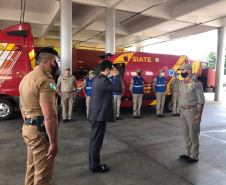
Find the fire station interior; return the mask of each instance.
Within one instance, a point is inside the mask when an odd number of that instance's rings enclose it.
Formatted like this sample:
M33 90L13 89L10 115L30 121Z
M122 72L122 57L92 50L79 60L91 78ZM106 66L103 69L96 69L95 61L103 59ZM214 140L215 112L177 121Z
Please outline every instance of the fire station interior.
M122 119L112 123L108 123L103 145L101 151L101 163L107 163L110 169L109 173L99 174L94 174L89 171L89 162L88 155L90 132L90 125L84 110L75 108L73 117L76 122L60 123L58 137L60 150L57 156L52 184L57 185L168 185L226 185L226 161L226 133L225 94L222 84L224 60L221 56L225 56L225 38L226 14L225 10L226 0L47 0L0 0L0 30L23 22L30 23L34 40L34 47L52 46L60 52L61 68L68 66L72 67L72 48L99 51L113 54L127 51L133 46L136 52L142 52L145 46L182 38L216 29L218 30L216 80L214 92L205 92L205 103L201 121L200 144L200 154L198 163L189 164L179 159L179 155L185 154L185 143L182 132L181 117L172 117L172 112L164 111L165 118L156 118L156 106L144 106L141 110L141 119L133 119L133 107L122 107L120 115ZM9 185L24 184L26 165L27 149L20 131L23 121L19 111L15 111L12 118L7 120L0 120L0 184ZM119 73L122 78L125 74L125 63L114 64L119 69ZM96 75L100 71L96 63L93 67Z

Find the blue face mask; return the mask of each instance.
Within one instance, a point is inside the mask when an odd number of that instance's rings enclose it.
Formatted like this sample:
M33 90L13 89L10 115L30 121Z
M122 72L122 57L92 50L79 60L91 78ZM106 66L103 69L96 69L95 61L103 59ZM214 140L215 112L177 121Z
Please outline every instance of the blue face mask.
M161 73L161 76L164 76L164 73Z
M179 75L177 75L176 78L179 79Z

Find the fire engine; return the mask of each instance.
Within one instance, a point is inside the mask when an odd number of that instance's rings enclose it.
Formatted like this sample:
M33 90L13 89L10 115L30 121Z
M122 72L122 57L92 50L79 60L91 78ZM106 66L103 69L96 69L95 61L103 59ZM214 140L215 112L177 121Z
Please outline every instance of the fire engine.
M19 101L19 92L18 88L21 81L23 77L35 67L35 58L33 40L33 36L31 33L31 28L29 23L23 23L9 27L0 31L0 119L7 119L11 117L15 108L18 107Z

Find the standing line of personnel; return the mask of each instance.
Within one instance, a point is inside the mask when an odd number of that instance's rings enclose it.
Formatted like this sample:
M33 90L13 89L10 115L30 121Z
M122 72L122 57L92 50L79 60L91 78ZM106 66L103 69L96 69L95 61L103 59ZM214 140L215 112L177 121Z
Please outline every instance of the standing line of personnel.
M37 185L42 184L49 185L52 181L56 156L59 150L58 141L57 97L58 93L62 98L62 104L64 104L64 97L69 103L71 98L76 95L77 85L75 78L68 73L70 67L65 67L65 75L62 75L56 84L53 79L54 74L58 71L58 66L57 62L59 59L58 53L52 48L42 48L37 54L38 66L24 77L19 86L20 96L20 108L24 122L22 130L22 134L27 147L27 170L25 180L25 185L33 184ZM83 87L86 98L91 97L91 103L89 98L87 102L87 116L90 122L91 130L89 148L89 168L91 172L99 172L103 173L109 171L109 166L100 162L100 151L102 146L107 125L107 122L115 122L119 114L118 108L120 103L114 105L114 98L113 93L118 91L120 99L124 92L124 86L117 70L110 61L104 60L100 65L100 72L94 81L94 71L89 71L89 77L85 79ZM171 90L173 94L173 98L176 103L181 109L182 127L184 137L186 144L186 153L178 157L190 163L199 161L199 146L200 126L203 108L205 103L205 99L201 82L192 77L192 65L186 64L179 69L184 80L178 83L178 73L175 74L175 80L171 82ZM140 118L140 110L144 89L144 80L141 76L142 71L138 68L137 75L131 80L130 89L133 95L134 106L133 109L133 114L135 118ZM155 89L157 98L161 103L156 110L158 115L163 113L162 102L164 100L163 95L166 91L166 79L164 76L164 70L159 70L160 75L154 79ZM72 116L71 112L67 113L63 111L64 120L68 119L71 120ZM109 74L113 74L113 79L109 79ZM176 107L173 113L178 114ZM75 86L75 92L72 90ZM66 88L66 84L69 84Z

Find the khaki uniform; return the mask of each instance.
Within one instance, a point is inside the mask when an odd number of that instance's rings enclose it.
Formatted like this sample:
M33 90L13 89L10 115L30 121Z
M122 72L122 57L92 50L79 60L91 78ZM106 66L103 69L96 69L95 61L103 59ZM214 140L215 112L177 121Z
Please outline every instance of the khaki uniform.
M55 159L52 161L47 161L46 154L48 153L49 145L49 140L48 142L45 136L45 132L39 132L37 126L29 125L24 124L22 130L23 137L25 142L27 146L27 170L25 180L25 185L50 185L53 175ZM25 76L21 82L19 87L20 95L20 100L23 111L24 110L26 118L30 118L37 119L38 116L43 116L42 109L41 111L40 103L56 103L57 97L56 85L51 74L40 66L37 66L34 70Z
M179 92L179 83L180 83L179 79L175 78L171 81L170 86L170 88L172 93L173 107L173 114L178 114L178 108Z
M73 113L73 106L74 96L73 91L74 87L77 88L77 82L74 76L72 75L71 74L68 78L66 75L61 75L58 79L57 85L60 89L62 94L61 100L62 106L62 116L64 120L72 119Z
M141 107L142 103L143 94L132 94L134 95L133 100L133 116L140 116L141 111ZM132 78L130 85L130 91L133 93L134 80ZM144 82L143 84L143 90L144 88Z
M156 100L157 98L156 113L158 115L162 115L163 113L164 106L165 100L166 92L156 92L157 95ZM153 82L153 86L156 86L157 80L157 78L155 78ZM167 88L167 81L165 84Z
M200 125L197 124L196 120L193 120L194 118L198 113L198 104L205 104L205 99L203 91L202 83L198 81L191 78L186 84L184 80L180 82L179 89L180 93L179 94L179 106L181 107L181 111L182 125L183 133L186 144L186 148L187 152L185 155L189 156L194 159L198 159L199 153L199 143L200 129Z
M116 112L116 117L119 117L120 115L120 111L121 99L121 95L113 95L114 99L115 108ZM122 80L122 88L125 88L125 86Z
M91 96L87 96L86 99L86 106L87 110L86 111L87 117L88 119L90 108L91 100ZM85 91L86 85L86 79L84 79L82 89L83 87Z

